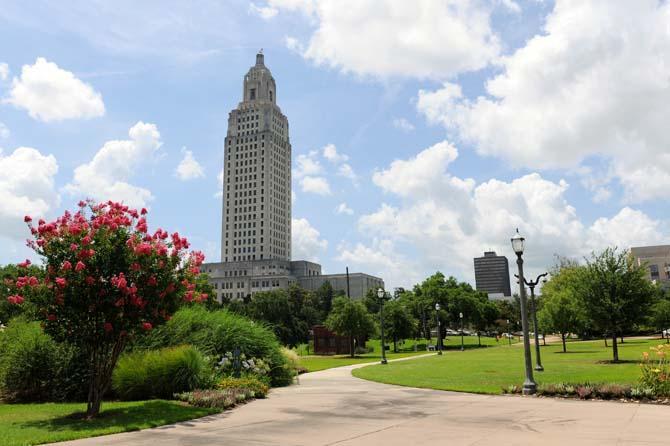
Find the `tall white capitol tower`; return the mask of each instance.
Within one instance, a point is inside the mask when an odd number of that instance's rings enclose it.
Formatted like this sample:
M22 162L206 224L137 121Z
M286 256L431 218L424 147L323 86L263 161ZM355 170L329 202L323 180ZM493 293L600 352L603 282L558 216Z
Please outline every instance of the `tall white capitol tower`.
M265 67L263 54L256 54L256 63L244 77L243 98L238 107L229 113L228 130L225 142L222 237L221 253L223 262L271 259L291 260L291 146L289 138L288 121L276 103L276 84L269 69Z
M352 298L362 297L370 288L384 287L382 279L362 273L321 275L321 264L303 260L291 261L291 147L289 136L288 120L276 103L276 83L270 71L264 64L264 55L260 51L256 56L256 62L244 76L242 101L230 112L224 148L224 172L221 238L221 262L202 264L201 271L209 275L219 301L251 298L255 293L285 288L295 283L308 290L315 290L328 280L335 289L345 290Z

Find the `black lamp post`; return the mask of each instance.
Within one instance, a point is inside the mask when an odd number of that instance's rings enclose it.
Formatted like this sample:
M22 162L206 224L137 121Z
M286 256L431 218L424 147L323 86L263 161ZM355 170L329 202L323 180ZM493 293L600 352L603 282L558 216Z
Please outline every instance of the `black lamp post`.
M441 325L439 317L440 305L441 304L437 303L435 305L436 314L437 328L437 345L438 355L442 355L442 346L441 329Z
M537 385L533 379L533 371L528 327L527 306L525 288L525 284L523 272L523 261L522 257L524 249L524 243L525 239L520 235L517 228L516 234L511 239L513 249L517 256L517 261L519 282L522 325L524 349L525 371L525 379L522 390L524 395L531 395L536 393Z
M383 310L384 301L386 300L386 293L381 287L377 291L377 296L380 302L380 320L381 342L381 354L382 352L381 360L381 364L387 364L387 361L385 351L384 327Z
M525 284L530 288L531 294L531 310L533 319L534 333L535 346L536 354L536 362L535 371L544 371L541 361L539 339L537 317L535 296L534 292L535 286L537 286L542 278L547 276L548 273L545 273L538 275L535 281L529 281L524 279Z
M463 321L464 323L463 317L463 313L461 312L459 312L459 316L461 324L461 351L464 351L464 326Z

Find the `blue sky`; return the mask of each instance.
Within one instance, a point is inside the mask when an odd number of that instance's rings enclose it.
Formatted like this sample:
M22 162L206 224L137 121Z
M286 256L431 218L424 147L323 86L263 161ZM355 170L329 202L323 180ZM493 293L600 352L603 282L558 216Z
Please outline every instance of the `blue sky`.
M382 276L390 286L409 286L436 270L472 281L472 258L491 248L510 257L509 237L517 226L527 235L529 272L540 272L553 262L554 253L579 258L607 245L629 246L668 243L667 198L670 187L670 136L666 130L670 106L670 8L666 2L501 0L481 1L371 1L286 0L169 2L0 2L0 264L25 259L23 215L54 217L83 197L120 199L150 208L150 224L183 233L213 261L219 259L221 204L218 196L228 113L240 100L243 78L261 47L277 84L277 102L289 119L294 169L294 257L321 261L326 272L361 271Z

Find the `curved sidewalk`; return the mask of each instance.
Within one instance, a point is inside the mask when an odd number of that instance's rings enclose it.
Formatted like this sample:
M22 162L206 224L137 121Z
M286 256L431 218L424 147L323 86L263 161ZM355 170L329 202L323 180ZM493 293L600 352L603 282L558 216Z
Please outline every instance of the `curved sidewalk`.
M350 370L365 365L354 365L301 375L300 385L273 390L268 399L254 401L219 415L142 431L93 438L57 444L63 446L114 445L134 446L235 445L251 446L278 445L403 445L544 445L578 446L583 445L666 445L670 443L667 425L670 407L630 403L602 402L481 395L407 388L370 382L353 377Z

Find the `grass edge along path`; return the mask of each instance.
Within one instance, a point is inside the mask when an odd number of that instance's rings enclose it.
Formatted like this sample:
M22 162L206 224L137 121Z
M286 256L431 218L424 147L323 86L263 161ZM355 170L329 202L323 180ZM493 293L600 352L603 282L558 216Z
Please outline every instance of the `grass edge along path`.
M123 402L103 402L100 418L85 421L82 417L86 409L86 403L48 403L26 404L0 404L0 443L4 446L20 446L65 441L139 430L195 419L220 412L220 410L194 407L177 402L162 400L151 400L147 401Z
M356 377L382 383L413 387L486 394L502 394L502 388L513 384L520 385L524 378L523 348L501 346L491 348L461 351L447 351L442 355L397 362L386 365L372 365L353 370L352 374ZM608 363L611 358L611 348L605 348L602 341L577 341L568 343L568 353L562 353L560 344L549 344L541 349L544 372L534 372L534 379L540 384L567 382L572 383L599 383L636 384L640 376L639 363L643 352L664 341L631 339L625 342L620 350L621 363L616 364Z
M379 362L381 359L381 349L379 339L368 341L367 345L373 348L373 352L356 355L353 359L348 355L300 355L300 364L307 369L308 373L343 366L359 364ZM408 340L400 347L398 353L394 353L392 343L390 343L390 348L386 353L387 359L390 360L428 354L425 348L426 340L419 340L417 351L414 351L414 340ZM450 336L443 340L446 349L460 349L461 338L457 336ZM477 337L467 335L464 339L466 349L470 350L477 348ZM482 346L491 347L499 344L493 338L481 337ZM513 343L519 342L514 339ZM435 338L431 341L435 343ZM501 343L507 341L498 341Z

